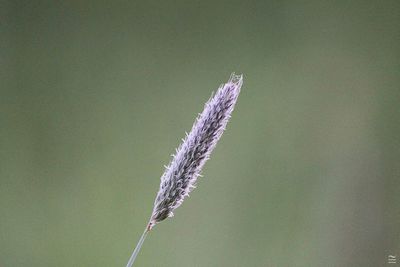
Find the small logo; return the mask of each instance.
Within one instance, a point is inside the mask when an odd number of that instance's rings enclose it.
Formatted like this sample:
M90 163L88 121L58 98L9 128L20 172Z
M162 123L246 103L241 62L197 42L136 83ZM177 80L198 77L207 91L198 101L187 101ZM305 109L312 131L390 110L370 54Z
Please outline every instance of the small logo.
M396 255L388 255L388 264L396 264Z

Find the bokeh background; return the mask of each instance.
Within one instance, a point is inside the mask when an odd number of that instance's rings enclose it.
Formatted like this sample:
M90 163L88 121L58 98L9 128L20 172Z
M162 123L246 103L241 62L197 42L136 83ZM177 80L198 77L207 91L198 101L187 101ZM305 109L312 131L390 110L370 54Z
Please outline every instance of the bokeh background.
M138 266L386 266L388 254L400 256L400 164L399 89L400 1L318 1L1 1L0 16L1 45L0 138L0 267L38 266L124 266L148 220L163 168L207 99L232 72L244 73L244 86L227 130L206 166L197 188L176 212L175 217L160 224L151 232L137 260Z

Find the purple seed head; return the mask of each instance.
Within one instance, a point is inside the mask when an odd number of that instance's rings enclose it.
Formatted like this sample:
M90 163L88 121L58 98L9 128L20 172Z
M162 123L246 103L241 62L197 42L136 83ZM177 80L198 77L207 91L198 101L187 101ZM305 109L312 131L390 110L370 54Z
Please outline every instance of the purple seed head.
M185 197L189 195L193 188L204 164L209 158L212 151L216 145L224 130L231 115L240 92L243 81L242 75L238 75L232 74L228 82L220 86L215 95L206 103L203 111L196 120L189 134L183 139L183 143L179 146L176 152L161 178L160 187L156 197L153 210L148 227L148 231L156 224L173 215L173 211L181 205Z

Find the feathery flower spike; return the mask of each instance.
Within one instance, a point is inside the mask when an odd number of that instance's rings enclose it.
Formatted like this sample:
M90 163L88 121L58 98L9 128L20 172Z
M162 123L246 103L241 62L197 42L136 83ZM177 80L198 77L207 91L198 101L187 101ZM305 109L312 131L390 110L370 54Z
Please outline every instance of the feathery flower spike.
M173 211L181 205L183 201L195 187L196 180L200 175L201 170L221 136L231 115L240 92L243 81L242 75L236 75L233 73L227 83L221 85L216 93L209 100L205 105L203 111L197 118L190 132L182 141L176 152L161 178L160 187L155 200L152 214L149 222L126 267L131 267L149 231L158 223L173 215Z

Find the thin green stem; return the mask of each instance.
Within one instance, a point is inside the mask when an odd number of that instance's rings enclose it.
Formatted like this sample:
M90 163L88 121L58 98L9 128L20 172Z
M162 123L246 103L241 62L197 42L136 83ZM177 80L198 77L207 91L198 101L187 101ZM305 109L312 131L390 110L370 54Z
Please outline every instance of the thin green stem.
M146 237L149 232L149 229L150 228L146 227L145 231L144 231L131 256L126 266L127 267L132 267L133 264L144 242Z

